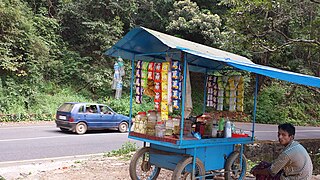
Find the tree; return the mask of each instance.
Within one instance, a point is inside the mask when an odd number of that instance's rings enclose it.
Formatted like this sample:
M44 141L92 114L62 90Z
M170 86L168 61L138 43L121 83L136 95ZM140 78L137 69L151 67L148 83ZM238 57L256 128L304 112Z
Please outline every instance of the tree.
M319 18L320 14L320 5L309 1L283 1L265 1L261 0L253 1L223 0L223 4L231 6L232 8L228 17L227 24L230 29L234 29L235 36L244 44L243 48L247 48L251 51L255 61L261 64L269 65L279 67L293 71L319 76L319 66L314 66L320 63L319 57L320 55L320 32L319 30L320 22Z
M171 33L176 34L186 39L203 44L211 46L217 46L218 43L220 43L220 33L221 21L220 17L216 14L212 14L209 10L200 10L196 3L192 2L189 0L185 0L181 1L176 1L173 5L173 10L169 12L169 19L170 21L167 30Z

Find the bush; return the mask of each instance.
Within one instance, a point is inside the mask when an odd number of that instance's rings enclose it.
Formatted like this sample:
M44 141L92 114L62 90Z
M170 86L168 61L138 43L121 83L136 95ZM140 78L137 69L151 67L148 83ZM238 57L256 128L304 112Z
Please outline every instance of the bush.
M103 102L104 103L111 107L112 109L118 113L123 114L129 116L130 104L130 96L126 94L123 94L121 98L122 99L115 99L114 97L110 96L106 97ZM141 104L137 104L136 105L135 100L133 97L132 108L132 112L133 118L138 112L142 111L146 111L149 110L154 109L154 103L152 98L145 96L143 96L143 103Z
M319 95L313 93L312 91L305 87L283 82L274 81L271 85L262 89L261 90L258 96L257 108L256 121L258 123L279 124L284 122L291 123L295 125L310 125L315 126L319 125L320 121L320 114ZM251 107L253 108L253 104Z
M129 141L124 144L123 144L121 148L117 150L113 150L109 152L107 152L103 155L106 157L110 157L119 156L117 157L121 156L122 158L127 160L131 158L132 154L132 152L135 152L138 148L136 144L137 143L133 143Z
M3 91L3 94L0 94L0 99L2 100L0 103L0 122L17 121L34 121L43 120L47 121L54 120L56 111L59 106L65 102L91 102L92 100L83 95L86 92L78 92L69 87L62 88L52 83L44 83L39 90L34 90L31 96L27 98L21 94L19 94L19 90L12 89L12 92L7 91Z

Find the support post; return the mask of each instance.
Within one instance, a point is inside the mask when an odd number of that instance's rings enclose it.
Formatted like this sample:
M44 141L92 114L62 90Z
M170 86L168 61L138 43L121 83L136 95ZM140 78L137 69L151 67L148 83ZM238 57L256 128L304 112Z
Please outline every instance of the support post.
M132 68L131 72L131 76L130 91L130 103L129 118L130 118L129 123L129 132L131 132L132 117L132 113L133 99L133 90L134 74L134 70L135 68L134 63L135 59L135 55L133 55L131 62L131 68Z
M258 80L259 82L258 74L256 74L255 86L254 97L254 105L253 118L252 129L252 133L251 140L254 140L255 122L256 120L256 108L257 104L258 88Z

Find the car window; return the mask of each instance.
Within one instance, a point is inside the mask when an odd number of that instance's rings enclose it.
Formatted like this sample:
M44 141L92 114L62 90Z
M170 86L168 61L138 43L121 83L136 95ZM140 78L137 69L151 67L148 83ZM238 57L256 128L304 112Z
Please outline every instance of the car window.
M98 113L98 110L96 105L88 105L90 104L86 105L86 113Z
M100 109L101 113L106 114L111 114L114 112L107 106L102 106L101 104Z
M80 107L78 111L79 113L83 113L84 111L84 105L80 106Z
M58 111L65 112L71 112L74 106L74 104L66 103L65 103L59 107Z

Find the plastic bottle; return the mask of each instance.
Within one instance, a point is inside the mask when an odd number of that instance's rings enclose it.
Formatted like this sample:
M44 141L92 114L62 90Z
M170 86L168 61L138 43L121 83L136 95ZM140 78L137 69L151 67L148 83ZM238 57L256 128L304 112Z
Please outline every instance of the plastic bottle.
M116 99L120 99L121 98L122 90L122 81L120 81L122 80L118 81L116 88L116 92L115 97Z
M224 137L227 138L231 138L232 134L231 127L231 123L228 118L225 124L224 133Z
M236 133L236 128L234 123L231 123L231 127L232 133Z
M120 75L119 66L117 62L115 62L114 67L114 72L112 84L111 88L114 89L118 88L117 87L117 84L120 79Z
M117 82L118 81L114 78L112 82L112 84L111 89L115 90L116 88Z
M120 74L120 76L124 76L125 74L125 72L123 60L121 57L118 57L118 63Z
M213 124L212 129L212 137L217 137L218 127L218 125L217 124Z
M224 130L224 126L225 122L223 117L219 120L218 127L218 131L223 131Z

